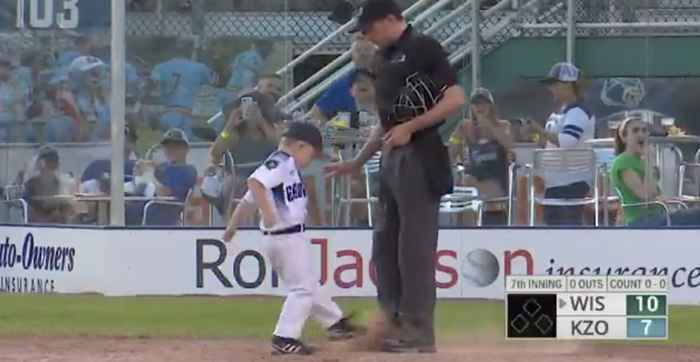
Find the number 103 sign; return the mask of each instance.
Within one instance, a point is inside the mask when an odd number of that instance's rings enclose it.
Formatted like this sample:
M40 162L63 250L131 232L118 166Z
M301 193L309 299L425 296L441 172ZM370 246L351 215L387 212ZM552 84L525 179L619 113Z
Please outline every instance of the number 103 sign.
M506 279L506 324L507 338L605 339L668 339L668 317L667 282L664 277L584 276L567 277L543 276L511 276Z
M17 16L16 24L18 28L22 29L27 27L45 29L57 27L63 29L76 29L79 25L79 19L80 13L78 5L79 1L96 1L94 0L17 0Z

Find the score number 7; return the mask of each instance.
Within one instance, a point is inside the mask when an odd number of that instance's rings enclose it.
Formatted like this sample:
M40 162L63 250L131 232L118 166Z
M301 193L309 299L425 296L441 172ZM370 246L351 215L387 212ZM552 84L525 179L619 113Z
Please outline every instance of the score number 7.
M652 324L653 321L649 319L644 319L640 321L642 322L640 323L644 324L644 334L645 336L648 335L649 329Z

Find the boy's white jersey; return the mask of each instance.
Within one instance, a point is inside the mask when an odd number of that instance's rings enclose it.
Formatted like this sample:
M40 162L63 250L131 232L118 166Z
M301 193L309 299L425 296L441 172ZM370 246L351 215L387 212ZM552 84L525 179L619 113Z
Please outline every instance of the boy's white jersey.
M293 157L283 151L278 150L271 154L268 159L249 177L262 183L266 189L266 195L269 201L273 205L276 215L276 224L270 228L265 228L261 220L260 229L266 231L273 231L282 230L305 222L307 211L307 195L300 172L296 167ZM252 194L249 190L244 197L247 202L255 202Z

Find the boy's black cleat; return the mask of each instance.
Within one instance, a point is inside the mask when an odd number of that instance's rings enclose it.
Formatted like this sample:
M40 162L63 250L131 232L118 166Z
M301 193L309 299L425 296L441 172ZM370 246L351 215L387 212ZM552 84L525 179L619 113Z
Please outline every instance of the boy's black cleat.
M314 353L314 349L311 347L306 345L297 339L281 337L277 336L272 336L272 355L310 355Z
M337 322L327 329L327 335L329 339L334 341L341 340L350 339L354 337L359 333L363 332L362 328L355 325L351 321L352 315L341 319Z

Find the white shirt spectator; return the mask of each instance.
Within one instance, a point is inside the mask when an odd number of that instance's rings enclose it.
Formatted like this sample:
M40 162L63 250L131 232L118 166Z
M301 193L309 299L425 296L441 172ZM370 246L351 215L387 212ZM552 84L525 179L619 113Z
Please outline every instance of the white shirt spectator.
M560 116L558 118L554 113L547 122L547 131L554 134L558 134L559 144L559 148L565 149L576 148L589 148L592 146L586 142L594 138L595 126L595 117L589 112L585 106L578 104L571 104L563 108ZM587 173L570 173L551 175L545 177L546 183L546 187L552 187L563 186L590 179L590 175ZM546 148L551 148L549 144Z

